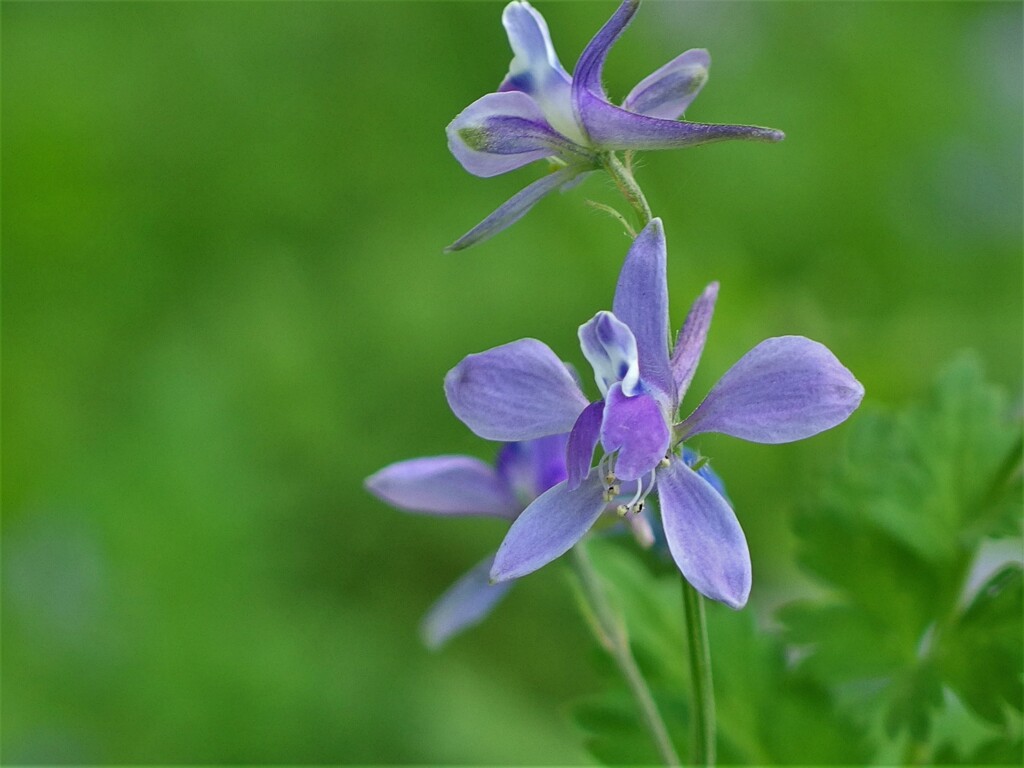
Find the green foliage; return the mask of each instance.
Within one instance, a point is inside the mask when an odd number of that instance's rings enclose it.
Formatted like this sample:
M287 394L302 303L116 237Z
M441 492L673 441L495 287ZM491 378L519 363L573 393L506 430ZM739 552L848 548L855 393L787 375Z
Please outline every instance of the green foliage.
M779 612L788 640L807 653L798 668L834 691L866 721L883 722L886 735L894 741L906 736L917 751L927 755L943 736L933 724L948 702L947 690L973 713L1004 733L983 753L995 757L1013 738L1010 711L1021 712L1021 568L1016 564L1006 566L989 579L973 599L965 593L969 576L986 566L979 554L983 542L1019 532L1021 463L1019 425L1011 422L1005 397L985 383L977 362L963 358L946 370L925 402L894 414L872 412L859 418L848 437L846 452L816 504L808 505L799 516L800 562L828 590L822 598L791 603Z
M752 612L735 612L716 604L707 604L717 707L720 761L724 763L787 764L841 764L867 759L862 733L847 718L836 716L829 692L806 675L789 670L781 641L774 634L758 630ZM647 567L613 542L600 542L590 546L610 596L631 632L631 645L649 683L680 755L687 755L688 709L685 693L688 686L681 585L675 568ZM584 733L587 750L606 764L656 762L656 755L646 733L641 728L635 707L613 666L601 655L595 655L600 671L607 681L607 691L576 703L573 718Z

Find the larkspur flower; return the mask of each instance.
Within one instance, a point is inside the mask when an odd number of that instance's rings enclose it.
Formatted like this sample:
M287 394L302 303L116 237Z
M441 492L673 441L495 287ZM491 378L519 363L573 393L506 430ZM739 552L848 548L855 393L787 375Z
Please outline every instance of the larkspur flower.
M532 501L567 478L565 462L568 435L561 434L524 442L505 443L499 450L493 467L471 456L451 455L419 458L391 464L365 479L365 488L381 500L405 511L449 517L480 516L514 520ZM510 580L492 585L489 576L495 558L493 552L456 581L429 609L421 624L421 633L426 646L437 649L461 632L483 621L500 602L514 582ZM642 516L632 516L624 520L639 543L646 548L656 544L650 518ZM724 496L723 483L707 465L697 470ZM683 459L691 466L699 461L698 455L687 449ZM612 500L604 510L613 514L619 500Z
M600 79L608 51L632 20L640 0L625 0L583 51L571 77L562 66L553 47L545 19L528 3L517 0L505 7L502 18L514 55L509 71L496 92L483 96L460 113L447 127L449 148L466 170L480 177L500 175L541 159L548 159L558 168L523 189L448 248L451 252L479 243L519 220L539 200L559 187L564 190L581 180L582 176L600 167L603 154L618 150L651 150L684 147L731 139L777 142L785 136L778 130L751 126L710 124L678 121L707 80L710 57L705 49L690 49L642 80L618 107L610 102Z
M566 460L567 479L544 492L514 522L499 549L490 576L497 582L526 575L563 554L588 532L611 497L633 493L620 512L639 511L647 494L657 490L664 534L672 555L683 576L703 595L738 609L746 603L751 585L751 565L745 537L731 506L709 483L681 460L676 450L686 440L713 431L760 443L784 443L812 436L844 421L860 404L864 388L824 345L800 336L771 337L751 349L722 377L691 415L676 423L677 411L694 375L708 332L718 288L714 282L695 300L670 356L665 240L661 221L655 218L636 238L625 259L615 293L612 312L600 312L578 330L583 353L592 366L602 398L591 404L553 350L535 339L524 339L464 358L445 378L446 393L453 412L478 435L492 440L523 440L569 431ZM606 453L595 468L590 467L598 442Z

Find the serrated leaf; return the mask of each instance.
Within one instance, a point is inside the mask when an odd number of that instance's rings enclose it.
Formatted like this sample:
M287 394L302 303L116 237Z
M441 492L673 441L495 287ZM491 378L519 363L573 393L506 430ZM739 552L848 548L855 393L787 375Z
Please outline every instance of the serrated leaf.
M1018 565L1009 565L1000 570L982 588L966 610L950 628L942 634L936 653L946 680L965 704L982 717L998 725L1004 722L1003 706L1009 706L1020 713L1024 705L1024 685L1021 678L1024 656L1022 652L1021 617L1024 610L1024 588L1022 584L1022 568Z
M1013 668L1005 642L1020 644L1019 605L1013 630L1000 619L1007 607L960 615L958 606L970 565L983 539L1020 531L1020 427L1010 420L1006 398L985 382L976 361L966 357L946 369L925 401L897 413L867 412L852 425L843 455L816 503L805 506L797 518L800 564L828 590L823 598L790 604L778 611L789 641L804 655L799 668L843 696L867 722L881 718L893 739L906 732L917 742L929 738L932 716L943 704L943 685L950 685L981 715L992 718L1020 688L1020 662ZM1000 651L989 650L988 674L961 661L968 648L981 652L981 625ZM992 684L996 669L1002 669L1002 683Z

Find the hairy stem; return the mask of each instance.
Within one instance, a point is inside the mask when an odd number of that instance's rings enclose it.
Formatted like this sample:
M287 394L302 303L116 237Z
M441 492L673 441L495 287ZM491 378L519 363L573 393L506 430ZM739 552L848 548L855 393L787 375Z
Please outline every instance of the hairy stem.
M580 542L571 551L573 568L578 579L589 620L598 639L614 660L628 686L638 708L642 723L649 733L665 766L679 766L680 762L669 737L666 727L647 684L631 651L624 625L613 609L600 583L599 577L584 547L584 543Z
M640 228L646 226L653 218L651 210L641 189L635 180L630 169L625 166L612 151L603 157L604 166L612 178L619 190L636 212L640 221Z
M690 750L690 762L696 766L712 766L715 762L716 734L715 708L710 655L703 598L685 579L682 579L684 608L689 649L689 664L691 681L690 710L691 727Z

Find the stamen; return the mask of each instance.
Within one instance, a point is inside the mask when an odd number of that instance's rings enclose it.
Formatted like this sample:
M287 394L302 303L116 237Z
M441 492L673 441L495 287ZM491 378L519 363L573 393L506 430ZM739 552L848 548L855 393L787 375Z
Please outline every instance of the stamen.
M640 501L642 497L643 487L643 480L641 479L636 480L637 485L636 492L630 501L626 506L631 509L635 507Z

